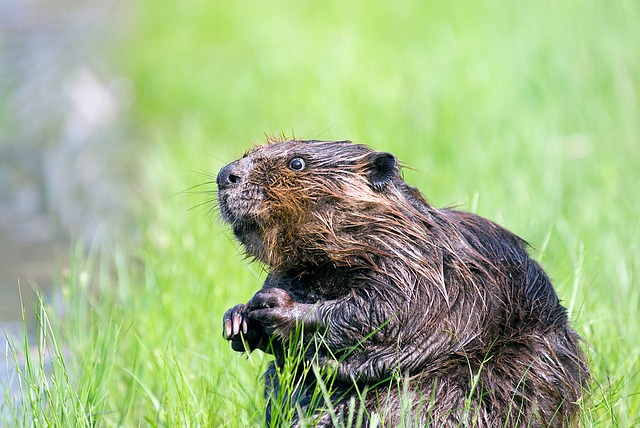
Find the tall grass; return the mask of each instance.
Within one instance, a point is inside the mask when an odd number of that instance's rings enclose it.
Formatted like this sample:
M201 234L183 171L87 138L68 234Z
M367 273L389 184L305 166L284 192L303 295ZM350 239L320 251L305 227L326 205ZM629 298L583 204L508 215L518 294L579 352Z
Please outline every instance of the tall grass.
M397 154L406 163L405 180L420 188L436 206L459 205L497 221L532 243L535 255L549 272L578 332L584 337L594 381L581 418L584 426L631 426L640 424L640 293L637 281L640 266L639 187L640 179L640 5L636 2L479 2L451 3L412 1L384 4L361 2L159 2L139 0L130 33L125 35L114 61L132 80L137 92L132 139L142 182L135 189L143 243L127 253L104 250L116 272L105 273L81 259L60 286L67 297L63 316L49 310L40 310L42 350L53 350L48 359L38 352L22 375L21 400L14 400L14 423L38 425L161 426L260 426L265 408L260 376L269 360L258 351L247 357L234 353L221 337L221 316L228 307L247 300L261 286L262 268L243 259L227 228L216 219L213 180L217 170L267 133L309 138L349 139Z

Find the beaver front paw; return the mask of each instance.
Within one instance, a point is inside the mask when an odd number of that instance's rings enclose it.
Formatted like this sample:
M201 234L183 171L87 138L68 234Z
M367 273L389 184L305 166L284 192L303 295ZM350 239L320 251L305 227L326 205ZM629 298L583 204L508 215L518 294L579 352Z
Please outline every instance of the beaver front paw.
M264 330L259 322L249 318L247 311L247 305L239 304L226 311L223 317L223 337L227 340L231 341L232 349L239 352L250 351L257 348L262 349L267 338Z
M287 337L291 331L295 328L296 322L302 319L305 314L303 309L306 305L295 302L288 292L283 289L270 287L259 290L247 304L248 315L250 319L257 321L261 324L264 330L268 334L272 334L276 333L283 337Z

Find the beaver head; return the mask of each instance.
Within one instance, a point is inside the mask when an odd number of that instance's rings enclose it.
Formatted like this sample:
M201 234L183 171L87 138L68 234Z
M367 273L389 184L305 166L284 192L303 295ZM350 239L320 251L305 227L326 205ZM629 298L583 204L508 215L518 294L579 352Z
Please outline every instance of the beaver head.
M400 176L400 170L397 160L392 154L374 151L366 146L346 141L314 141L273 141L246 152L243 157L223 167L217 177L219 207L224 220L230 223L236 236L243 245L248 254L274 268L302 268L306 265L316 266L325 263L354 266L359 260L381 250L373 240L371 227L393 221L397 232L399 214L394 207L407 205L394 203L394 199L401 197L401 188L406 187Z

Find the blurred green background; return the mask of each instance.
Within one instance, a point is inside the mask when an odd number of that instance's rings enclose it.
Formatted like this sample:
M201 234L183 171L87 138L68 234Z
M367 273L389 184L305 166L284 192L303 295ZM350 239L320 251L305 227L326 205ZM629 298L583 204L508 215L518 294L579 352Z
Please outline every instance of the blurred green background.
M248 360L232 352L220 335L220 319L226 308L247 300L260 287L261 267L247 262L215 211L215 173L249 147L264 140L264 134L305 139L351 139L397 155L405 164L405 180L421 189L432 204L474 211L511 229L531 244L533 256L543 263L585 344L594 376L591 398L584 402L583 426L630 426L640 423L640 292L637 285L640 263L640 191L640 3L633 1L605 2L411 2L223 2L194 0L179 2L140 0L133 4L108 54L111 67L129 80L135 98L126 112L125 152L135 173L129 182L139 243L124 251L111 251L119 274L98 287L101 294L84 313L69 308L63 325L77 359L75 379L89 379L87 349L118 349L101 363L104 378L87 382L87 400L103 413L101 423L133 426L144 420L157 427L177 424L241 426L261 424L263 402L258 384L264 361L257 353ZM80 260L77 271L97 278L93 264ZM96 332L110 325L118 333L101 339ZM65 286L90 295L79 281L70 280ZM70 334L67 329L80 319L84 334Z

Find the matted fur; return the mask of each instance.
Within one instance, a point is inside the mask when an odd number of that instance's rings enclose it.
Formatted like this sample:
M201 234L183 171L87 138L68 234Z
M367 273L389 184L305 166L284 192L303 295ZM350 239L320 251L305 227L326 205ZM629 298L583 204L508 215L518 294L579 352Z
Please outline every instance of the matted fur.
M402 379L407 385L404 394L414 398L418 422L438 426L565 426L577 424L580 398L589 375L577 334L569 327L567 316L544 270L528 255L525 243L509 231L477 215L430 206L418 190L405 183L394 156L346 141L272 141L252 149L240 159L224 167L218 175L218 200L223 219L229 222L247 254L270 267L264 286L247 304L232 307L224 316L225 336L237 351L259 348L276 354L276 364L281 365L296 323L304 328L304 341L315 342L309 357L333 369L338 387L334 409L345 412L349 398L366 388L367 417L377 412L391 427L400 421L401 392L392 379ZM267 394L275 394L280 385L274 366L267 373ZM309 400L303 388L290 398L304 409ZM320 416L320 425L332 426L331 418Z

